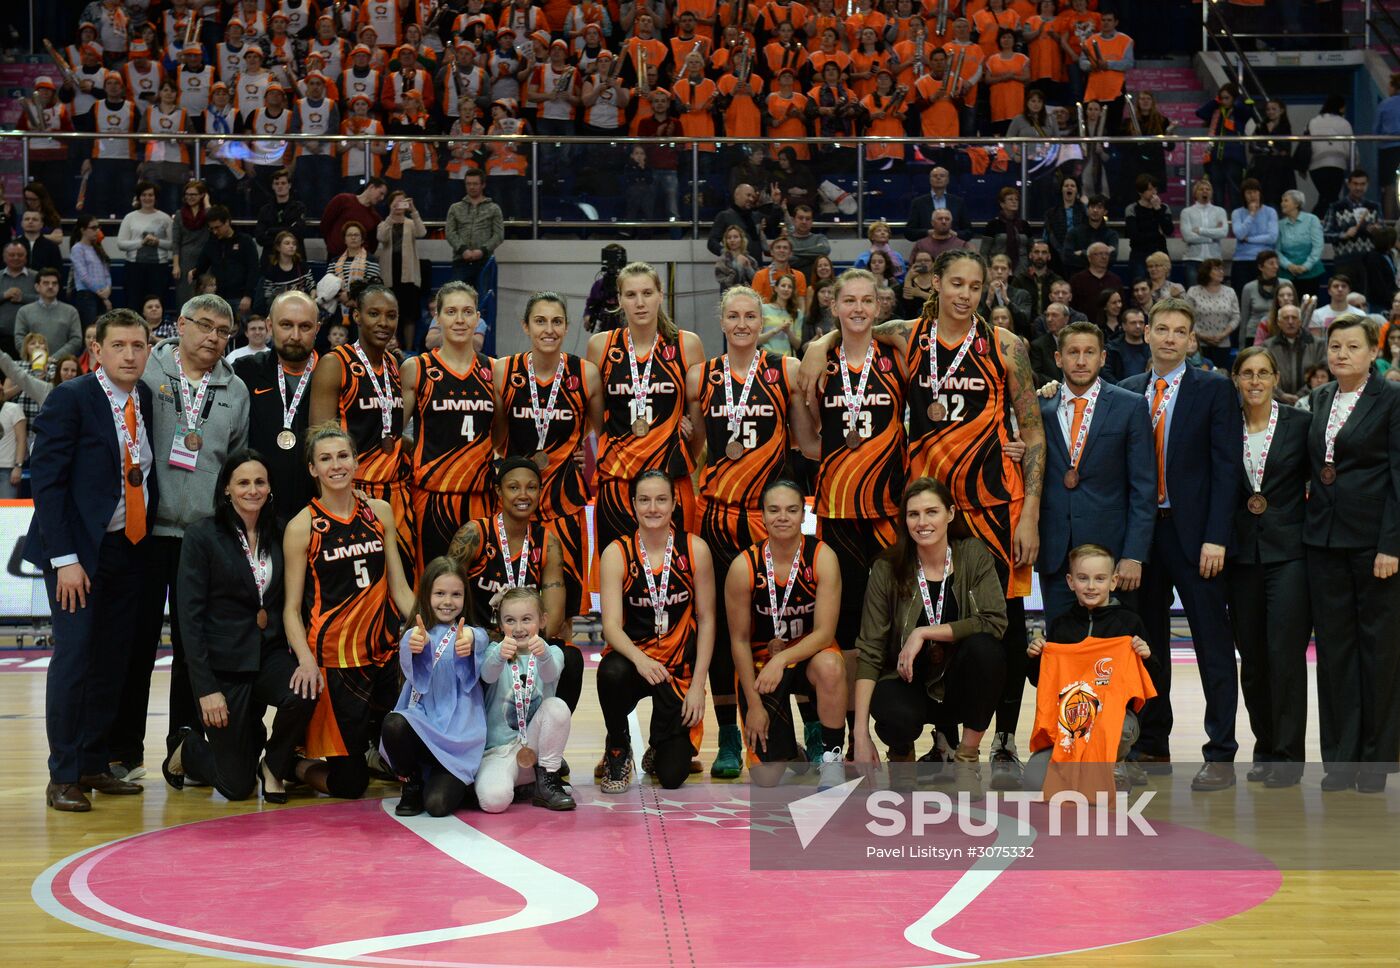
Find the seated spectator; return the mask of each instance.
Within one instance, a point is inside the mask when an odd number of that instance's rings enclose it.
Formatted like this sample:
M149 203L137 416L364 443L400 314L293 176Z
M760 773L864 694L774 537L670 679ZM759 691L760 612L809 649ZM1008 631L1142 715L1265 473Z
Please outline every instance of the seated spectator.
M876 277L877 285L891 285L896 280L895 267L885 253L878 251L868 252L868 260L864 267Z
M61 245L64 237L62 227L62 217L51 194L43 183L38 181L31 181L22 188L23 208L21 214L28 212L38 212L41 217L41 226L43 237L57 245Z
M770 352L786 356L795 355L802 343L802 326L804 319L800 301L796 292L794 276L784 275L778 278L769 297L765 298L763 306L763 328L757 344Z
M37 300L21 307L16 316L15 341L21 345L29 333L40 333L55 352L72 355L82 351L82 324L77 308L58 300L60 273L57 268L47 267L36 272L35 287Z
M138 208L122 217L117 243L126 258L125 291L128 307L138 311L147 296L154 295L163 298L170 284L170 262L173 245L173 222L170 215L156 209L157 187L149 181L137 182L135 192Z
M918 196L912 201L905 228L905 236L908 241L917 242L929 236L934 224L934 214L940 209L949 211L951 218L949 228L953 234L966 238L970 234L972 226L967 218L965 200L961 197L948 192L949 176L948 169L938 164L929 171L929 192Z
M1070 308L1063 303L1055 302L1047 306L1044 317L1045 331L1031 342L1029 352L1030 361L1038 387L1052 381L1062 381L1063 375L1055 358L1058 349L1057 338L1058 334L1070 321Z
M43 234L43 226L42 215L36 211L25 211L20 218L21 233L14 239L26 249L28 267L36 272L45 268L62 269L63 259L59 245Z
M1106 243L1097 241L1089 244L1086 251L1087 267L1071 276L1070 283L1073 295L1071 305L1084 314L1092 313L1097 306L1100 292L1110 289L1121 291L1125 288L1121 279L1109 268L1114 250Z
M1311 295L1304 297L1300 300L1297 288L1293 283L1287 280L1280 280L1276 288L1274 299L1268 314L1255 331L1255 345L1261 345L1269 338L1278 334L1280 330L1277 324L1278 311L1283 307L1289 305L1298 306L1301 311L1302 328L1306 331L1312 314L1316 307L1316 298Z
M721 255L722 243L726 230L732 226L738 227L745 237L747 252L756 264L762 262L766 245L764 226L767 216L758 210L758 193L752 185L745 183L736 187L733 193L731 205L717 214L709 234L708 247L713 254Z
M1381 347L1381 353L1377 360L1378 371L1385 375L1400 366L1400 328L1391 327L1387 332L1387 338Z
M1255 254L1255 278L1244 285L1241 294L1241 325L1243 334L1255 334L1266 321L1274 301L1274 297L1280 283L1279 274L1279 260L1276 252L1271 249L1266 249ZM1260 340L1254 339L1256 345Z
M1226 211L1212 202L1213 188L1210 181L1204 178L1197 181L1193 189L1193 204L1183 209L1180 219L1180 231L1182 239L1188 244L1183 267L1188 279L1196 277L1202 261L1209 259L1220 259L1222 255L1221 241L1229 235L1230 221Z
M1311 290L1326 272L1322 259L1324 239L1323 227L1316 215L1302 210L1306 199L1301 191L1294 189L1283 194L1280 204L1279 238L1277 248L1283 277L1293 281L1313 285L1305 286Z
M793 268L806 274L810 273L814 261L820 256L830 256L831 244L826 236L813 231L814 209L810 204L803 202L795 205L788 204L791 215L788 225L787 236L792 245L793 252L791 260Z
M306 207L302 201L292 197L292 187L291 174L285 169L278 169L271 176L270 185L273 198L260 208L253 236L263 250L273 248L277 237L283 231L290 232L301 244L306 236Z
M1200 263L1196 283L1187 291L1185 299L1193 304L1195 312L1194 334L1202 353L1217 367L1228 369L1231 361L1231 345L1240 323L1240 311L1238 298L1234 290L1226 284L1224 264L1220 259L1209 258Z
M341 282L340 294L343 305L347 305L351 297L351 288L355 283L374 284L382 281L382 274L379 265L366 247L364 230L358 223L350 222L344 225L342 234L343 250L339 256L328 264L327 273L337 276Z
M773 295L777 280L784 277L793 278L797 298L805 299L808 287L805 275L790 264L793 247L791 241L783 235L772 241L770 249L772 260L769 265L757 271L752 280L752 286L765 301Z
M1152 302L1167 298L1182 298L1186 289L1180 284L1170 280L1172 265L1171 259L1165 251L1159 251L1148 256L1145 262Z
M748 241L742 229L736 225L730 225L726 230L723 237L723 249L715 263L714 272L722 293L735 286L751 286L757 273L756 261L748 254Z
M830 281L834 283L837 277L837 273L833 262L829 255L818 256L814 261L808 279L809 289L819 283L825 281Z
M909 271L906 275L902 288L899 312L903 319L916 319L921 316L925 303L933 292L934 282L934 258L927 251L916 251Z
M1145 277L1134 278L1130 286L1130 306L1140 309L1145 313L1149 313L1153 302L1150 281Z
M1157 179L1152 174L1144 173L1137 176L1134 187L1137 192L1137 200L1127 207L1125 215L1125 229L1129 244L1130 271L1134 277L1145 273L1147 256L1155 252L1166 251L1168 238L1173 234L1174 227L1170 209L1159 196Z
M1008 186L998 190L998 215L984 226L983 237L980 248L982 256L989 261L995 254L1004 253L1009 257L1013 273L1026 261L1031 235L1030 225L1020 216L1021 195L1018 189Z
M1295 405L1300 409L1311 412L1311 403L1313 392L1332 381L1332 376L1326 364L1321 363L1308 368L1305 373L1304 384L1305 388Z
M818 184L808 165L798 159L796 151L790 147L784 147L777 152L777 170L769 175L776 183L784 201L795 214L795 207L799 205L815 206L818 202Z
M889 224L883 220L872 222L868 230L867 237L870 244L870 249L860 254L853 263L853 268L867 268L873 253L882 253L886 258L889 268L885 278L894 284L901 281L907 268L904 258L890 246L891 230Z
M161 340L178 336L178 314L166 313L163 302L159 297L149 296L142 305L141 315L148 327L152 344Z
M1087 315L1071 307L1072 291L1069 281L1063 280L1057 280L1050 288L1051 303L1059 303L1068 307L1068 321L1073 322L1088 321ZM1032 332L1037 336L1042 335L1048 331L1046 318L1043 313L1032 321Z
M1030 244L1028 259L1023 269L1014 275L1011 281L1012 288L1024 291L1030 300L1030 315L1033 317L1041 314L1050 300L1049 292L1051 284L1060 278L1051 269L1052 252L1049 242L1043 239L1037 239Z
M1231 227L1236 243L1232 259L1230 285L1239 292L1258 275L1258 257L1264 251L1272 252L1278 240L1278 212L1262 202L1262 189L1258 179L1248 178L1240 186L1245 203L1231 212Z
M968 248L968 242L954 234L952 213L946 209L939 209L933 213L931 226L924 237L914 244L913 253L924 252L936 259L945 251Z
M1348 304L1355 315L1361 316L1371 319L1376 325L1378 331L1387 324L1386 318L1380 314L1369 312L1369 305L1364 293L1353 291L1347 297Z
M217 204L208 211L207 220L210 236L195 268L197 278L210 274L215 280L217 294L223 298L242 316L251 311L253 295L256 291L259 272L256 245L251 237L233 228L229 209Z
M1058 273L1063 275L1083 266L1081 262L1076 266L1072 251L1069 247L1069 236L1071 232L1086 222L1088 218L1086 206L1080 198L1078 182L1074 177L1065 177L1060 183L1060 201L1049 209L1042 217L1045 238L1052 250L1052 265Z
M1011 268L1011 256L1006 253L998 253L990 258L987 283L983 290L982 299L978 312L988 318L994 308L1003 307L1010 313L1012 320L1011 330L1026 339L1032 335L1030 327L1032 317L1030 300L1027 292L1010 286Z
M1086 218L1068 232L1065 244L1066 270L1082 270L1088 267L1088 250L1094 243L1101 243L1108 247L1110 262L1116 256L1119 242L1118 233L1108 225L1107 218L1109 200L1106 195L1098 194L1090 197L1086 209Z
M1091 321L1103 331L1105 344L1121 335L1121 318L1124 308L1124 301L1121 289L1106 289L1100 293L1094 312L1090 316Z
M315 294L315 281L302 256L298 238L290 230L284 230L276 234L263 254L259 298L257 302L259 311L265 313L269 311L272 301L283 292L292 290Z
M231 364L242 358L261 352L270 347L271 332L270 325L266 318L256 314L249 317L244 327L245 344L227 354L226 361Z
M38 299L35 273L26 267L27 255L23 245L13 240L4 245L3 254L5 266L0 275L0 350L6 350L15 345L16 320L20 308Z
M1338 273L1332 275L1328 282L1327 289L1329 302L1315 309L1307 324L1309 331L1320 338L1325 339L1328 328L1333 320L1339 316L1354 311L1347 300L1352 293L1351 281L1349 277L1343 274Z
M1106 368L1109 380L1119 383L1131 376L1143 373L1151 363L1151 352L1144 338L1146 326L1146 312L1138 307L1131 307L1124 310L1121 317L1121 334L1108 343Z
M837 327L833 307L835 280L825 279L812 286L809 295L811 300L808 307L804 312L801 343L805 345L812 340L824 335Z
M1278 372L1278 383L1274 394L1281 403L1294 404L1308 392L1307 373L1318 366L1325 366L1327 353L1326 342L1305 330L1301 307L1295 304L1286 304L1278 308L1275 320L1277 332L1264 341L1263 345L1273 356Z
M728 179L728 187L732 197L739 185L746 184L754 186L769 186L772 181L772 173L767 163L767 151L763 145L751 144L744 147L742 160L731 167Z

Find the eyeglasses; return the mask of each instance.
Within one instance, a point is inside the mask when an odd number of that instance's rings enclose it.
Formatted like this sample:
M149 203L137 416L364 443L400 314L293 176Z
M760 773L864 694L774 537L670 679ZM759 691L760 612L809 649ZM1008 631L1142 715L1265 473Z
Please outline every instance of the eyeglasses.
M226 341L232 338L237 330L226 326L217 326L204 320L187 317L180 317L191 323L205 336L214 335L221 340Z

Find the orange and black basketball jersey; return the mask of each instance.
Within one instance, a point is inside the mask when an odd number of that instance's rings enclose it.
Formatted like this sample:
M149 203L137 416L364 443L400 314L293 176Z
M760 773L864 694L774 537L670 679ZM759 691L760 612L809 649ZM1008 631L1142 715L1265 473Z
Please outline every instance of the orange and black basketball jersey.
M391 354L384 354L382 367L375 372L375 377L388 392L392 402L390 434L391 446L387 451L380 447L384 438L380 403L372 382L350 344L344 344L330 351L341 360L343 379L339 400L340 424L350 435L360 456L355 480L376 483L383 483L402 479L406 475L401 461L402 435L404 418L400 375L397 362Z
M894 350L876 341L861 411L853 417L846 407L837 346L830 351L820 401L820 425L821 455L816 482L815 514L822 518L888 518L898 511L906 474L906 439L904 426L905 388L901 364ZM848 362L850 384L854 393L859 383L858 367L864 359ZM861 435L861 445L853 450L846 446L846 436L853 429Z
M986 326L977 337L956 372L942 379L939 396L948 418L936 424L930 422L929 322L920 318L911 335L907 365L910 378L910 476L932 476L948 485L959 508L977 509L1020 500L1024 494L1020 467L1006 458L1003 445L1011 438L1011 406L1007 367L995 329ZM938 371L943 374L956 355L960 345L948 345L938 339Z
M397 642L390 620L398 624L388 587L384 526L366 501L358 500L354 512L347 520L334 516L315 499L310 502L311 523L303 611L307 626L307 642L320 667L341 668L383 664L393 656Z
M458 373L445 364L437 349L417 356L417 378L414 416L416 435L410 456L411 474L416 488L442 493L479 494L487 492L493 452L491 430L494 414L493 364L489 357L479 353L467 373Z
M505 456L529 457L542 449L548 457L548 466L542 471L540 513L543 520L576 514L586 506L588 499L584 476L574 456L587 433L588 397L583 375L583 359L564 353L564 368L544 442L540 441L533 415L533 405L528 383L528 352L508 357L501 403L506 416ZM548 405L555 373L536 371L537 391L541 409Z
M636 531L618 540L623 552L625 574L623 591L624 631L636 646L681 679L689 679L695 660L697 621L695 605L695 585L691 539L685 532L676 531L666 596L665 618L662 631L657 634L650 590L643 572ZM659 585L662 564L662 554L649 555L654 580Z
M732 433L726 410L726 397L723 385L724 371L721 357L709 360L705 363L700 392L708 457L699 477L699 493L708 500L758 509L763 487L777 475L788 459L789 441L787 414L790 392L783 357L760 350L758 365L748 399L741 411L738 406L747 372L731 372L732 395L739 418L737 439L745 451L736 461L725 454Z
M495 625L491 599L502 589L510 586L494 517L473 520L482 535L481 547L475 559L467 569L471 607L471 624L490 629ZM529 530L529 548L524 585L539 588L543 585L543 578L547 557L547 533L542 523L531 522ZM521 563L518 555L511 559L511 567L519 584Z
M789 575L786 582L778 581L776 591L777 602L787 624L785 642L790 645L809 635L813 628L818 589L816 573L816 560L823 543L814 536L808 535L803 538L798 568ZM749 585L752 591L750 641L755 661L766 661L770 657L768 645L776 634L764 560L764 544L760 543L745 550L741 556L748 569ZM774 569L778 571L791 565L791 558L781 562L774 555ZM792 581L799 582L792 590L785 609L781 608L787 588Z
M651 427L643 438L633 435L633 383L627 352L626 327L609 332L600 370L604 396L604 428L600 436L597 464L600 477L631 481L644 470L663 469L674 479L689 474L693 468L690 456L678 429L685 411L684 394L687 365L679 338L673 341L658 338L655 348L656 358L650 373L650 392L642 416ZM648 347L636 347L639 377L646 366Z

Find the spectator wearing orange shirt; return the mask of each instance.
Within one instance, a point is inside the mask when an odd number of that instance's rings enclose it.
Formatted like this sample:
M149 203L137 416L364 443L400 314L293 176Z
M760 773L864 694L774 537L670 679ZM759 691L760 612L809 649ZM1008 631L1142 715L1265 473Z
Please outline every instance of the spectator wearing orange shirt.
M1023 111L1025 99L1025 86L1030 78L1030 62L1028 56L1015 51L1016 31L1003 27L999 36L1000 51L985 61L984 72L989 91L990 120L992 133L998 135L1005 134L1012 120Z
M880 67L876 74L874 91L863 98L861 104L867 119L867 126L864 133L867 137L885 139L903 137L909 90L903 87L896 88L892 72L886 67ZM886 160L897 165L902 163L904 158L904 144L882 140L866 144L866 156L869 161Z
M883 48L873 27L863 27L859 34L859 47L851 55L852 64L849 74L851 84L858 98L865 98L876 90L876 73L887 66L890 56Z
M769 148L775 157L785 147L791 148L798 159L804 161L810 158L809 144L799 142L784 144L780 139L805 137L807 133L806 116L808 97L795 89L795 71L789 68L780 71L776 80L776 89L766 98L766 110L769 136L774 142Z
M1108 113L1108 129L1111 134L1123 134L1121 122L1124 103L1123 95L1126 73L1134 67L1133 40L1117 30L1117 17L1112 11L1101 14L1102 28L1084 44L1079 67L1087 73L1084 100L1099 101L1105 105Z
M1065 58L1060 38L1054 29L1058 11L1056 0L1039 0L1036 13L1024 21L1021 32L1030 62L1030 84L1041 89L1049 99L1063 91L1068 76L1065 67Z
M1088 9L1088 0L1071 0L1070 9L1062 11L1056 18L1053 25L1053 32L1058 39L1065 59L1070 87L1070 100L1076 102L1083 100L1087 73L1080 63L1084 43L1101 28L1101 18L1099 14Z
M1000 34L1002 30L1018 31L1022 18L1009 5L1007 0L988 0L987 6L973 15L972 20L977 32L978 42L985 57L989 58L995 55L1001 48Z

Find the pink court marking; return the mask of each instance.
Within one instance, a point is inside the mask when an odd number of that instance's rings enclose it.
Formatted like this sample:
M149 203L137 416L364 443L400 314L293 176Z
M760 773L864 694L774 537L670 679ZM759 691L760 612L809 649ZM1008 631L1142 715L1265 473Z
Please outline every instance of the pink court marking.
M557 815L520 805L497 817L474 813L400 821L379 801L337 802L209 820L129 837L61 860L34 883L34 900L54 916L93 931L163 948L269 964L409 966L588 966L865 964L869 965L965 964L1034 957L1120 944L1188 929L1247 911L1275 894L1282 876L1240 845L1184 828L1168 828L1157 850L1212 850L1222 870L1148 872L1006 871L936 932L938 944L977 955L973 961L939 955L905 940L904 932L957 885L961 871L817 872L750 871L746 788L700 785L607 798L581 785L577 812ZM850 930L814 932L812 918L829 916L835 903Z

